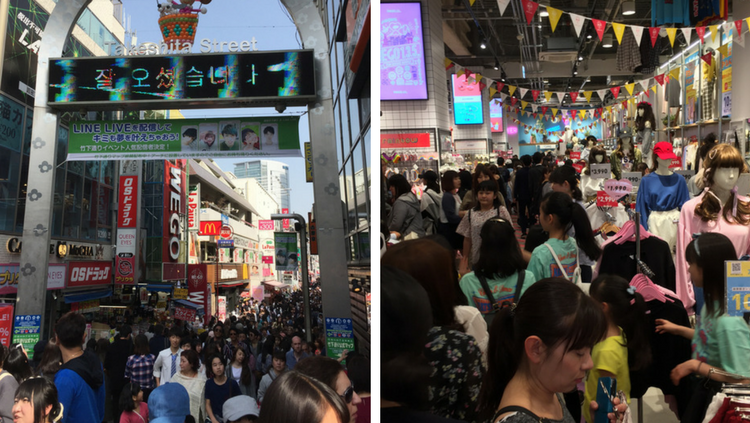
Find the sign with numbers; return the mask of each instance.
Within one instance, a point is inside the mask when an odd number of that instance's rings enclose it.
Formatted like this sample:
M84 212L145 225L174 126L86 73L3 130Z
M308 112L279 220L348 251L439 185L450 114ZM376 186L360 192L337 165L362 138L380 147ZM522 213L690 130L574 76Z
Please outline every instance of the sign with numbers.
M618 204L617 200L613 198L604 191L598 191L596 199L596 207L616 207Z
M582 173L584 168L584 164L582 163L575 163L572 165L578 174Z
M695 174L695 170L676 170L675 173L683 176L686 181L686 182Z
M12 304L0 304L0 344L6 347L10 347L11 337L11 331L13 324L13 318L14 308Z
M571 152L570 155L570 159L573 160L579 160L581 157L581 152Z
M677 158L672 159L670 164L669 167L670 168L674 169L675 168L681 168L682 166L682 159L681 157L677 157Z
M632 185L629 181L625 179L619 180L613 179L609 179L604 184L604 191L611 197L619 200L624 196L630 194L632 191Z
M592 179L609 179L611 174L611 164L607 163L602 164L590 164L590 171Z
M726 313L731 316L742 316L746 313L750 313L750 261L726 261L726 272L725 276L726 284Z
M623 172L622 175L622 179L627 180L631 183L631 185L635 187L639 186L642 178L642 174L639 172Z

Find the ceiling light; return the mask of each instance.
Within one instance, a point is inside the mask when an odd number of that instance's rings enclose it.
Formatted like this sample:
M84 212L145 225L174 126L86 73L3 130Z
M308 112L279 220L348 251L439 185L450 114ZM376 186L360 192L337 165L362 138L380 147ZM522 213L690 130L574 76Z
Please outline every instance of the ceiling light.
M539 27L537 28L542 29L542 25L541 24L537 26Z
M485 41L482 41L480 45L481 50L482 49L486 49L486 45Z
M602 46L605 48L609 48L613 47L613 39L612 34L605 34L603 38Z
M577 75L578 73L576 69L574 69L573 74L573 75Z
M592 39L592 35L590 34L588 34L586 38L588 39Z
M549 14L546 8L540 12L540 16L543 17L548 17L549 15Z
M583 57L579 55L578 60L578 61L582 61L583 59Z
M626 16L633 15L636 13L635 6L635 2L633 1L626 1L622 3L622 15Z
M499 70L499 61L496 59L494 67L494 70Z

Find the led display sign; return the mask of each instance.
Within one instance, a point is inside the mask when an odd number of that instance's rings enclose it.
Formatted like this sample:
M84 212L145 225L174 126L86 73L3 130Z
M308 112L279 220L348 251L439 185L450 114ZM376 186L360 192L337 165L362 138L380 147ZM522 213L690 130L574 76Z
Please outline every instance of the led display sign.
M496 132L500 133L503 132L502 109L502 103L500 99L492 99L489 104L490 108L490 112L491 132L495 133Z
M452 89L454 109L454 121L456 125L475 124L484 124L483 113L482 97L479 84L476 82L468 82L465 74L460 77L454 74L452 77Z
M163 56L86 58L64 58L51 60L49 78L48 105L52 107L79 109L83 106L94 105L98 108L141 109L151 106L161 108L192 108L225 107L230 103L265 105L305 105L316 96L313 54L311 50ZM173 107L165 103L176 103Z
M381 10L381 100L425 100L429 98L427 91L421 9L420 3L381 3Z

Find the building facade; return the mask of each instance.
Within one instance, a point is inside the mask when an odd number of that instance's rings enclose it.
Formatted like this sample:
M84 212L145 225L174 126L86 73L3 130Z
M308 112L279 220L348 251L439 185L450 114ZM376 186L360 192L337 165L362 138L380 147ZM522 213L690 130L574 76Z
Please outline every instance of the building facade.
M282 209L290 209L290 201L289 168L285 163L269 160L255 160L243 163L235 164L234 174L239 178L251 178L256 179L259 183L274 199L279 204Z

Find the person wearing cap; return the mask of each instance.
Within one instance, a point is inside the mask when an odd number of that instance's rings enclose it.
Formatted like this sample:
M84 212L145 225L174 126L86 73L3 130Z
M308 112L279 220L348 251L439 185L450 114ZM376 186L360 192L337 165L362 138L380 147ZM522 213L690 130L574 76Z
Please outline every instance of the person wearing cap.
M257 421L259 414L259 409L256 402L252 397L245 395L241 395L228 399L223 406L224 423L245 423Z
M668 243L672 252L676 248L677 226L674 222L680 219L680 211L684 203L690 200L690 195L686 181L682 176L673 172L670 166L673 160L679 158L674 154L672 144L664 141L656 143L653 149L654 163L650 173L642 178L638 191L636 202L636 211L640 213L641 223L644 228Z
M616 150L610 155L611 171L615 179L620 180L622 177L622 172L630 172L635 170L638 164L642 162L642 153L633 143L633 136L631 128L627 128L621 132L618 138L618 145Z
M149 397L148 404L150 423L184 423L186 419L190 414L190 400L188 392L182 385L175 383L169 383L160 386L153 391Z

